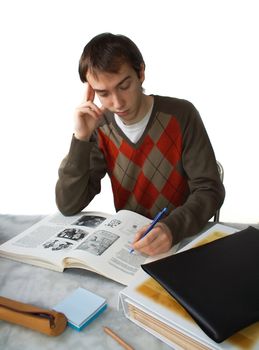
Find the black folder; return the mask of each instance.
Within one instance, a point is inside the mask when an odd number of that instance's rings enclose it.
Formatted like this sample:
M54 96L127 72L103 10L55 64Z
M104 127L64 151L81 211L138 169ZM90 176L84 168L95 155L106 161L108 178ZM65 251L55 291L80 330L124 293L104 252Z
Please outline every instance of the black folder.
M182 305L206 334L218 344L240 330L259 320L259 230L250 226L246 229L235 233L198 247L143 265L142 268L155 279Z

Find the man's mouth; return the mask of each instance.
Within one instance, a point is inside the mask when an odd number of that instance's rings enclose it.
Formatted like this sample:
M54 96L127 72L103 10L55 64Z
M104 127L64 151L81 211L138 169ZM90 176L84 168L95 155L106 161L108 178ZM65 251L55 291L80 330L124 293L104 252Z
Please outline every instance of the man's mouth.
M120 117L126 116L129 112L130 111L127 110L123 111L118 111L114 113L116 114Z

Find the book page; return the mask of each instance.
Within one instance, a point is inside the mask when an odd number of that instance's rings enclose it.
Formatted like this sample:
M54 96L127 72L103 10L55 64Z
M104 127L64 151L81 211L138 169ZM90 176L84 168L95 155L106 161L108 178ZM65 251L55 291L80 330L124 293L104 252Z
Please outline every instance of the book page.
M83 219L80 222L80 218L84 217L84 214L66 217L59 213L52 215L46 217L23 232L0 246L0 255L16 260L60 270L64 269L63 264L63 260L67 255L67 253L74 250L95 228L109 216L110 214L94 212L88 212L88 227L83 225Z
M87 266L98 272L123 284L127 285L131 279L139 269L140 265L150 260L151 258L136 251L130 254L131 244L137 231L143 226L151 222L151 220L130 211L124 210L120 210L117 214L110 217L106 220L85 239L76 249L66 260L66 265L72 267L83 267L85 261L89 262ZM161 255L151 259L154 260L161 258ZM173 249L166 254L172 254L174 250Z

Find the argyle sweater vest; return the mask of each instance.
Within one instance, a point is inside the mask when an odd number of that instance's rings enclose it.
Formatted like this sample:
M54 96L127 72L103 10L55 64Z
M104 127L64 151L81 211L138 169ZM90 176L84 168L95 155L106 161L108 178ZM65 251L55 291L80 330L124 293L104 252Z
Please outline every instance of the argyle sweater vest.
M107 165L107 169L111 182L114 198L114 202L116 210L127 209L140 213L148 217L154 217L163 207L167 207L170 211L184 203L189 194L189 189L187 179L182 167L181 159L182 153L182 137L180 125L176 117L162 112L157 112L150 120L143 135L136 144L131 143L114 122L107 123L100 127L98 131L98 141L99 147L104 155Z

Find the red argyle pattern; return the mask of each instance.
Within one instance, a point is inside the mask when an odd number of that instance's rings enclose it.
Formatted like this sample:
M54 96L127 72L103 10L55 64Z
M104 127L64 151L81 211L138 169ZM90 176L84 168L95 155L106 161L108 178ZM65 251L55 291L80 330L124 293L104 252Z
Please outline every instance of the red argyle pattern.
M181 170L182 139L180 126L176 118L166 114L160 113L155 118L149 130L142 139L138 147L128 142L114 130L113 126L105 126L99 129L99 146L104 155L107 162L108 173L110 177L114 196L114 201L116 209L128 209L142 213L147 216L153 217L161 208L166 206L172 209L184 203L189 193L187 180Z

